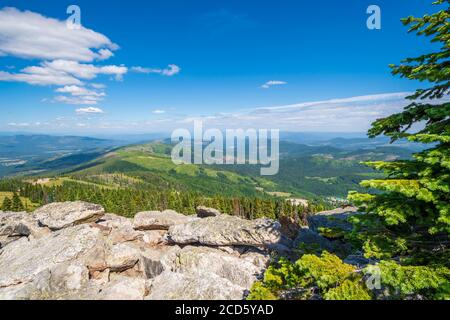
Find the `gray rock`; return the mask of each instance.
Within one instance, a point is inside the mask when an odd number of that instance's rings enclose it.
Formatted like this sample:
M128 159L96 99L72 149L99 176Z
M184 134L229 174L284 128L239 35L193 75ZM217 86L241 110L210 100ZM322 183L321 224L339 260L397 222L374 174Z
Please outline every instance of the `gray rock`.
M54 299L100 300L185 299L242 299L268 265L270 257L264 245L282 245L279 224L267 219L251 221L224 215L202 219L184 216L172 211L139 214L134 220L108 214L103 216L103 209L95 205L68 202L49 205L37 210L34 215L23 213L0 213L0 262L0 299L35 299L39 300ZM181 248L173 243L174 238L186 247ZM166 234L171 243L162 240ZM189 246L190 243L204 246Z
M56 232L42 238L30 242L27 238L22 238L14 242L3 248L0 257L0 287L5 287L34 281L34 277L43 271L55 268L58 265L75 259L86 253L93 248L101 235L99 230L86 225L81 225Z
M5 246L10 243L22 237L30 237L39 238L44 236L50 233L49 229L44 227L40 227L37 221L33 219L32 215L28 213L24 212L0 212L0 248Z
M214 274L246 289L250 289L253 284L263 272L264 268L259 263L255 264L254 259L241 259L238 257L227 254L223 251L207 247L199 247L187 246L177 253L171 271L182 273L210 272Z
M164 236L165 236L167 232L164 230L152 230L148 231L145 231L142 238L142 241L149 245L154 246L160 244L164 242Z
M89 280L89 272L85 265L75 262L73 263L62 264L57 266L51 270L50 286L54 292L63 291L67 291L80 290L84 286L86 286Z
M144 275L148 280L154 278L166 270L171 270L175 267L176 263L177 255L181 248L177 246L170 247L166 246L161 247L153 248L146 248L141 251L141 255L140 262L142 271Z
M260 219L251 221L232 216L225 215L221 215L217 217L211 217L171 227L168 232L167 239L178 244L199 244L213 246L231 246L236 245L260 247L276 243L281 240L280 226L277 222L267 219Z
M38 209L34 213L35 220L38 220L41 225L46 226L52 230L58 230L69 227L85 223L94 222L104 215L104 209L99 205L78 201L76 202L54 203L49 204Z
M183 215L171 210L167 210L162 212L157 211L141 212L136 215L134 219L134 229L139 230L168 230L172 226L186 223L190 222L194 218Z
M245 289L238 285L234 284L230 281L215 274L206 271L194 273L179 273L167 271L161 274L152 281L149 296L145 299L154 300L242 300L245 293Z
M149 289L148 290L149 285L147 281L143 279L127 277L123 276L115 279L106 285L102 287L101 292L92 299L105 300L143 300L148 295Z
M197 216L200 218L213 217L221 215L221 212L215 209L206 207L204 206L200 206L196 208Z
M140 256L140 251L132 246L127 244L122 243L114 245L107 254L106 259L106 264L107 268L114 272L119 272L124 271L133 267L134 267L139 260Z

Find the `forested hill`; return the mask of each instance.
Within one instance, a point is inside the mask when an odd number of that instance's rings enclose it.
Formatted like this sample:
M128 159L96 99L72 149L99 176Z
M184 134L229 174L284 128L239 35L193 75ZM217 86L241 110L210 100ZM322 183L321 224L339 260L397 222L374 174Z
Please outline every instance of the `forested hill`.
M360 161L373 160L390 160L409 157L412 152L406 149L380 144L365 149L350 147L351 140L347 148L332 146L328 144L310 145L287 142L280 142L280 170L277 175L261 177L258 166L244 165L237 166L229 165L211 166L186 164L177 166L171 160L170 156L172 145L166 141L120 147L115 147L113 141L94 139L91 148L79 149L87 151L77 153L73 151L60 157L4 167L9 170L37 178L42 177L53 178L53 183L58 184L69 181L81 181L86 184L97 185L113 188L126 188L135 186L150 185L161 190L168 189L197 192L207 195L251 196L270 195L289 197L320 198L332 197L345 198L349 190L359 190L358 183L365 178L378 176L372 170L360 164ZM51 150L57 149L55 143Z

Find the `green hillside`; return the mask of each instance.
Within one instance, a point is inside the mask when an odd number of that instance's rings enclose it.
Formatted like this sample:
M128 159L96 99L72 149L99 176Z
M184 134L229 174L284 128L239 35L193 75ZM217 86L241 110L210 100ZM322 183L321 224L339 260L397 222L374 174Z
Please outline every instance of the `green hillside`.
M218 194L226 196L264 196L269 195L299 197L311 199L322 199L330 197L345 198L349 190L359 190L359 182L370 177L376 177L381 175L358 163L362 160L377 160L403 158L410 153L405 149L384 147L367 150L347 151L327 146L318 147L282 142L281 147L280 172L274 176L260 176L260 167L255 165L229 165L213 166L186 164L176 166L169 157L173 145L163 142L154 142L145 144L128 146L116 149L74 166L72 160L68 169L59 169L45 176L58 177L58 183L71 181L109 188L144 188L158 190L175 190L201 193L206 196L212 196Z

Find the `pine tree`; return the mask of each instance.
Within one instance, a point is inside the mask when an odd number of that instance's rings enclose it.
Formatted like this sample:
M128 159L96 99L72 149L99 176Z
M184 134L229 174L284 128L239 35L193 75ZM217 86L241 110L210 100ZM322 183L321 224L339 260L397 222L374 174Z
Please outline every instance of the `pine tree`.
M6 212L7 211L11 211L12 209L12 202L10 198L6 197L5 197L2 205L1 210Z
M14 192L12 200L12 206L11 204L12 210L12 211L17 212L24 211L24 206L18 194Z
M368 162L369 166L386 173L386 179L363 181L361 186L381 190L378 194L350 193L350 200L359 205L366 214L354 218L355 228L352 236L362 242L366 256L382 259L399 258L402 264L423 265L448 264L449 259L448 240L450 229L450 104L448 100L450 77L450 41L449 24L450 12L448 6L450 0L440 0L433 3L438 6L445 4L447 8L430 15L402 19L403 24L410 27L408 32L413 32L420 36L430 37L432 42L441 44L440 50L414 58L408 58L399 65L391 65L393 75L426 83L430 87L419 90L407 98L411 103L401 112L375 121L369 131L371 138L381 135L389 136L393 142L405 138L410 141L425 144L428 148L421 152L414 154L412 159L392 162ZM422 124L422 129L411 130Z

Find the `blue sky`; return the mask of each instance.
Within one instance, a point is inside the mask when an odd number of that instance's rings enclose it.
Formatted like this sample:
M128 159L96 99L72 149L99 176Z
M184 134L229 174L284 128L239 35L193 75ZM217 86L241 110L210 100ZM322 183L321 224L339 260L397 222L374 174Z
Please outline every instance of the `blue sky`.
M139 0L117 1L47 1L37 0L15 1L3 0L0 5L0 131L21 131L88 134L97 133L129 133L167 131L180 127L188 127L191 120L201 118L210 126L279 128L287 131L346 132L365 131L374 119L400 110L405 105L403 97L421 84L391 76L388 65L435 49L427 40L408 33L400 21L401 17L435 11L430 1L419 0L289 1L235 1L185 0L143 1ZM81 9L82 30L76 32L65 27L66 9L71 4L77 4ZM382 11L382 30L370 30L366 27L367 7L372 4L379 5Z

